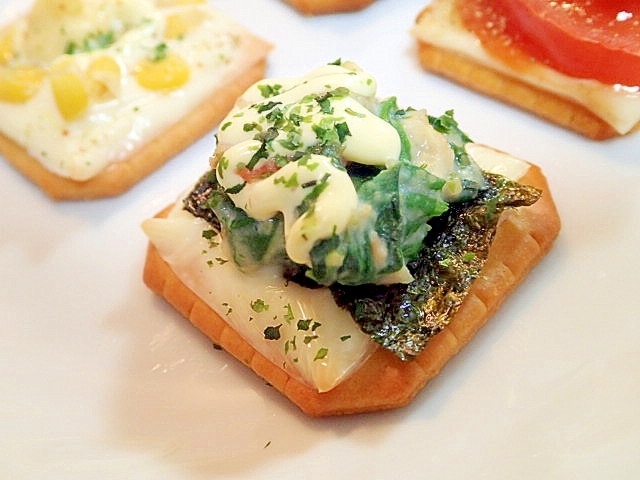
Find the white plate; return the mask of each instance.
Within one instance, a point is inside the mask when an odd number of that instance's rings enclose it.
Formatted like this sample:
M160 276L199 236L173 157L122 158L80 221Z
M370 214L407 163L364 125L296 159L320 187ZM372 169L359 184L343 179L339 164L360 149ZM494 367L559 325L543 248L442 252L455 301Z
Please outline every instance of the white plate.
M347 418L311 420L223 352L215 351L207 340L141 283L141 271L147 242L138 224L167 204L205 170L213 143L210 134L119 199L55 204L6 164L0 161L0 373L0 478L50 479L121 478L147 479L264 478L489 478L496 479L637 478L640 473L640 362L637 354L640 343L640 196L640 135L603 143L591 142L423 72L417 64L413 42L407 32L426 0L382 0L362 13L316 18L301 17L278 0L220 0L211 2L274 43L268 76L293 76L337 58L352 59L378 77L381 96L397 95L401 106L427 107L435 114L454 107L458 120L473 138L542 165L548 177L565 224L555 248L479 334L407 408L391 412Z

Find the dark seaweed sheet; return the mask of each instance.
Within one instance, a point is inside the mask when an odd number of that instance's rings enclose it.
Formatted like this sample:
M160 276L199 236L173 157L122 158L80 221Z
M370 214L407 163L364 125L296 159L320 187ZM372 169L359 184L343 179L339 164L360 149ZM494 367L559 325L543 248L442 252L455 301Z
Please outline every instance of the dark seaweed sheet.
M344 286L336 283L330 287L338 305L348 310L364 331L383 347L392 351L402 360L410 360L420 353L430 339L447 325L454 316L486 261L500 215L507 208L525 206L535 203L541 194L539 190L511 181L499 175L485 174L486 186L473 200L452 204L446 213L430 221L432 229L427 236L419 259L407 265L416 280L408 284ZM206 220L217 230L221 228L219 220L210 208L209 200L219 189L214 172L208 172L185 200L185 209ZM319 286L305 275L306 267L288 262L282 264L285 278L311 288Z
M486 174L487 187L473 200L451 205L449 211L431 223L433 228L425 240L425 245L420 258L408 266L416 280L408 284L397 284L389 286L365 285L352 287L337 285L331 287L334 297L339 305L349 310L364 332L370 335L379 344L395 353L400 359L410 360L420 353L430 339L449 323L457 311L486 260L500 215L506 208L532 205L540 197L540 191L532 187L524 186L497 175Z

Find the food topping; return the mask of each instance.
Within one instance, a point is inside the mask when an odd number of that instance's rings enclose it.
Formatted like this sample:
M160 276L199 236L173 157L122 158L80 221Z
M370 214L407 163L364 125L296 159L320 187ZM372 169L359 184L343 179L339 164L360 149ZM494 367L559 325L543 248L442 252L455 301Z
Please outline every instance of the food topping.
M462 137L453 129L445 128L448 138L431 125L425 111L400 110L393 98L382 101L376 99L376 81L351 63L325 65L300 78L260 81L240 98L237 106L222 124L218 136L220 146L216 154L215 167L216 179L211 179L209 204L228 234L236 263L245 268L272 262L291 262L304 270L308 278L322 285L409 282L413 279L406 264L415 258L429 229L428 220L447 211L449 201L458 201L476 194L483 184L481 172L464 151Z
M551 1L547 0L457 0L457 8L466 27L476 33L487 49L496 55L506 57L517 65L527 62L531 57L567 75L579 78L589 78L613 85L640 86L640 9L633 2L596 0Z
M50 171L79 181L91 178L109 163L125 158L135 149L195 108L215 90L260 58L264 58L268 46L222 14L200 1L102 0L37 0L26 14L0 29L0 131L24 147Z

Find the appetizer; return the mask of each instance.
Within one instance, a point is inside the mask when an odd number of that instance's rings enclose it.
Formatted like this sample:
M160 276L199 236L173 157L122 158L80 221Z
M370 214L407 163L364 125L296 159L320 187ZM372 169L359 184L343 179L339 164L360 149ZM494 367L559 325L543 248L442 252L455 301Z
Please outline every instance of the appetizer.
M418 42L420 62L427 69L447 77L465 86L531 112L545 119L592 139L601 140L628 134L640 128L640 10L622 2L575 0L568 2L550 2L546 0L434 0L417 18L413 33Z
M202 1L100 0L62 0L54 2L36 0L29 11L0 29L0 153L21 172L54 199L87 199L117 195L128 189L214 127L229 110L239 94L263 75L270 45Z
M451 111L435 117L422 110L400 108L394 97L378 100L376 79L353 63L339 61L320 67L300 77L260 80L246 91L221 124L209 170L172 205L142 225L150 241L143 276L150 289L163 297L216 343L240 360L312 417L365 412L405 406L480 327L551 246L561 224L540 168L472 141L458 126Z
M284 0L305 15L318 15L340 13L352 12L364 9L376 1L376 0L297 0Z

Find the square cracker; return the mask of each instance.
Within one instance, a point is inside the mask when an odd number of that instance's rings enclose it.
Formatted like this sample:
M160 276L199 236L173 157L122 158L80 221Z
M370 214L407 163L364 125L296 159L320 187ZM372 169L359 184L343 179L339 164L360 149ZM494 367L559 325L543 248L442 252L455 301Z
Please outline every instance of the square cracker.
M233 330L207 305L180 281L152 244L148 248L143 277L148 287L163 298L215 343L246 365L310 416L324 416L362 413L401 407L411 402L418 393L475 334L486 322L510 293L522 282L529 272L549 251L560 229L560 220L545 178L539 168L533 165L519 182L543 189L542 197L532 206L509 210L501 218L487 262L455 317L445 329L431 339L421 354L413 361L403 362L390 352L379 346L363 365L344 381L330 391L321 393L295 379L256 351ZM166 209L158 216L166 215Z

